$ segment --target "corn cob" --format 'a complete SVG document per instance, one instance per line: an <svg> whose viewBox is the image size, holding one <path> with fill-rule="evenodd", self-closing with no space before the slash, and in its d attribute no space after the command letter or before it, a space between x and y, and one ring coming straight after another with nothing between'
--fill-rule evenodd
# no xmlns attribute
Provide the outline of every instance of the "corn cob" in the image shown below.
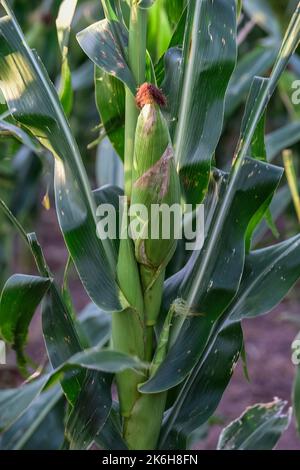
<svg viewBox="0 0 300 470"><path fill-rule="evenodd" d="M144 293L144 299L146 322L148 326L154 326L159 311L165 268L176 248L176 241L174 237L174 227L170 226L170 235L169 239L163 239L160 229L158 233L158 239L151 239L151 231L154 225L162 227L162 215L160 211L155 219L151 218L151 208L153 204L160 205L165 204L169 207L180 202L180 185L173 158L173 153L167 123L159 107L165 106L165 98L159 89L149 83L145 83L139 88L136 98L137 105L141 109L136 128L133 170L133 181L131 201L131 205L142 204L147 210L148 220L138 220L143 227L141 234L135 241L135 255L139 264ZM147 231L148 238L143 237ZM132 220L138 217L133 214Z"/></svg>

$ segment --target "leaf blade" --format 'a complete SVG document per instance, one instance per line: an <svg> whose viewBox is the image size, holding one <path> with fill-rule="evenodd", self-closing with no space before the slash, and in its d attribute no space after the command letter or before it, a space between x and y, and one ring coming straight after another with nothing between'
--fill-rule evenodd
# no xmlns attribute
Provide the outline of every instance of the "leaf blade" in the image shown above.
<svg viewBox="0 0 300 470"><path fill-rule="evenodd" d="M271 450L274 448L282 434L287 428L291 419L291 410L286 413L282 412L287 403L277 398L274 402L266 404L261 404L252 406L243 413L238 420L234 421L221 432L218 444L218 450Z"/></svg>

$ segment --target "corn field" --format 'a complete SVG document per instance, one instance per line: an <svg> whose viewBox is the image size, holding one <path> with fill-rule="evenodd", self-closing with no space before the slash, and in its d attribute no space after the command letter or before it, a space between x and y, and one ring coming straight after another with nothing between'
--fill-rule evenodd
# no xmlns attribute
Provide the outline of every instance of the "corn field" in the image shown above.
<svg viewBox="0 0 300 470"><path fill-rule="evenodd" d="M298 164L300 133L300 5L299 1L245 0L45 0L30 2L0 0L0 450L33 450L184 451L195 449L218 420L218 409L223 395L230 394L230 384L238 363L251 383L244 326L275 309L285 299L297 298L297 286L300 276L300 206ZM300 445L300 362L300 336L289 337L290 349L282 360L295 374L289 401L275 388L267 403L254 403L249 396L247 408L232 421L223 420L215 448L219 450L273 450L291 427ZM66 255L56 271L42 241L42 221L54 213L49 232L58 226ZM29 338L40 321L39 341L43 352L37 361ZM18 377L14 383L4 382L4 375L12 363ZM290 314L284 319L300 329L299 316ZM81 289L86 309L77 308L76 294ZM263 338L269 333L262 328L257 332Z"/></svg>

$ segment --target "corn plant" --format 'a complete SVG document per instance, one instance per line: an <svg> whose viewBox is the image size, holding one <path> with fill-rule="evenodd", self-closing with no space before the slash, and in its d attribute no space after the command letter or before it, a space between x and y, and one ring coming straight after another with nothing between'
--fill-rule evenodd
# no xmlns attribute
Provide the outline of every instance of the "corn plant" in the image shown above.
<svg viewBox="0 0 300 470"><path fill-rule="evenodd" d="M66 61L62 77L67 77L60 99L35 51L28 46L16 18L5 0L1 0L0 39L0 85L13 123L52 153L54 160L54 186L57 217L70 258L91 301L89 308L76 319L65 282L61 291L49 268L35 233L27 233L2 200L1 207L28 247L36 264L37 275L15 274L7 280L2 292L0 304L1 337L15 349L18 363L23 374L31 373L24 349L31 318L41 301L43 334L49 362L29 377L23 386L0 392L1 448L37 448L87 449L94 443L104 449L187 449L191 436L212 417L244 351L242 320L266 314L282 299L300 277L300 235L259 250L254 249L253 235L265 218L270 218L269 207L282 177L283 169L268 162L265 142L264 121L267 107L282 74L300 40L300 3L292 16L269 78L255 77L250 90L235 152L229 173L216 167L214 156L222 131L228 87L237 61L237 18L242 4L233 0L193 0L179 2L172 16L175 27L167 50L156 63L147 50L147 31L149 10L156 0L101 0L105 18L80 32L77 37L80 46L95 65L96 100L105 135L124 164L124 190L111 184L92 191L78 148L64 111L69 109L69 71ZM122 228L115 239L101 237L103 226L95 208L108 203L118 209L118 200L125 197L129 208L136 204L149 208L153 205L191 204L190 217L195 223L201 202L205 210L204 245L191 251L174 236L143 238L143 233L157 222L125 211L118 213ZM290 411L285 411L285 402L277 400L265 405L255 405L222 431L218 445L220 449L273 448L290 421ZM143 227L138 237L121 236L128 220ZM45 433L52 434L55 442L37 443Z"/></svg>

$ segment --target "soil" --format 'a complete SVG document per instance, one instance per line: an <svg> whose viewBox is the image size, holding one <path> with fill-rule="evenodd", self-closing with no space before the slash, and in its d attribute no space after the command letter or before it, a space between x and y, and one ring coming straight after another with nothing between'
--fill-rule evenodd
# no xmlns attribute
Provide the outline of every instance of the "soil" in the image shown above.
<svg viewBox="0 0 300 470"><path fill-rule="evenodd" d="M294 367L291 361L291 344L299 330L299 301L296 297L299 288L297 286L291 295L269 315L244 322L244 331L250 382L246 381L241 364L237 367L230 385L225 393L216 413L222 424L211 426L207 437L196 446L197 449L215 449L219 434L222 427L240 415L246 407L259 402L267 403L273 400L275 396L286 400L290 404L291 389L294 376ZM52 208L50 211L42 211L40 223L35 223L38 238L43 248L47 260L53 272L61 279L67 255L58 227L55 212ZM31 326L28 350L36 362L45 361L45 352L41 334L40 316L38 311ZM1 368L0 381L0 388L12 387L20 383L21 379L15 367L14 353L10 352L8 356L8 364L5 368ZM288 430L282 437L276 449L300 450L300 438L296 434L294 422L292 422ZM75 307L79 311L88 303L88 299L78 280L72 280L71 289ZM31 268L27 268L27 272L34 272ZM298 323L292 321L291 318L295 318Z"/></svg>

